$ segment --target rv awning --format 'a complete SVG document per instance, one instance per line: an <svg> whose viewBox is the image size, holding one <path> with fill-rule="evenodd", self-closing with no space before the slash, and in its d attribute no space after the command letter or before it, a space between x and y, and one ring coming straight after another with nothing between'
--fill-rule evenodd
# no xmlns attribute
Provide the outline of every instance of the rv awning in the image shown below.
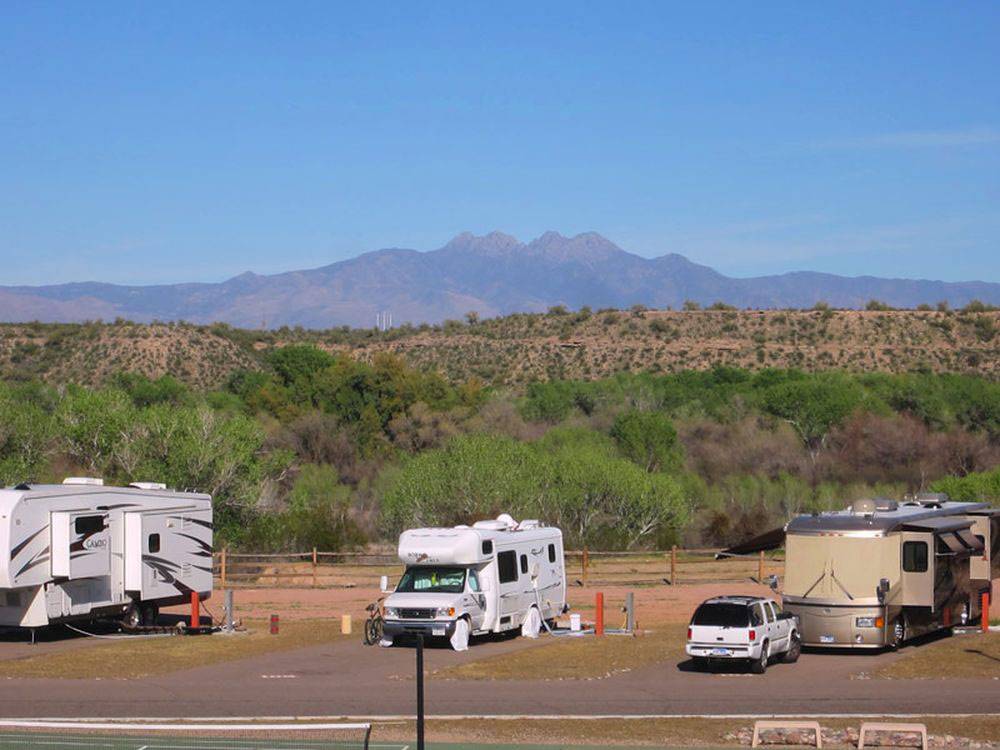
<svg viewBox="0 0 1000 750"><path fill-rule="evenodd" d="M764 533L722 551L716 554L716 559L733 556L749 555L762 551L776 549L783 546L785 538L785 529L781 527Z"/></svg>
<svg viewBox="0 0 1000 750"><path fill-rule="evenodd" d="M942 534L946 532L952 532L969 528L973 522L965 519L950 517L933 517L920 520L912 521L903 523L899 528L906 531L929 532Z"/></svg>
<svg viewBox="0 0 1000 750"><path fill-rule="evenodd" d="M952 554L961 555L969 554L969 549L958 537L955 533L951 532L947 532L939 535L939 537L948 548Z"/></svg>
<svg viewBox="0 0 1000 750"><path fill-rule="evenodd" d="M984 550L984 543L982 539L974 534L970 529L962 529L955 533L967 547L975 554L981 554Z"/></svg>

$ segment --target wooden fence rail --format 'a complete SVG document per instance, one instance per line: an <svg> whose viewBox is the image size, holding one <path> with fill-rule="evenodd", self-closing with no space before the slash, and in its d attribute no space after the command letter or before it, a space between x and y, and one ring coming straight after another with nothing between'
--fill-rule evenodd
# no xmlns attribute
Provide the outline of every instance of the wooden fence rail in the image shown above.
<svg viewBox="0 0 1000 750"><path fill-rule="evenodd" d="M716 559L717 549L682 549L673 547L663 551L606 551L574 550L565 552L568 583L572 585L675 585L752 580L763 582L769 574L783 575L784 561L781 555L758 555ZM385 575L394 581L404 570L394 551L350 552L326 552L315 550L297 553L234 553L224 549L213 556L213 571L219 588L279 587L284 588L332 588L377 587L380 576Z"/></svg>

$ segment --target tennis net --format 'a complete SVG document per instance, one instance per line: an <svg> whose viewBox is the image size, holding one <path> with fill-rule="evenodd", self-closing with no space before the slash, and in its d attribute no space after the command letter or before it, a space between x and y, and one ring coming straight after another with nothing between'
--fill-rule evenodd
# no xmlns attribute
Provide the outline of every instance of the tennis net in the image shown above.
<svg viewBox="0 0 1000 750"><path fill-rule="evenodd" d="M371 723L328 723L306 722L274 723L174 722L0 720L0 750L21 750L28 747L63 748L78 750L230 750L370 750ZM402 750L402 745L381 745L379 750Z"/></svg>

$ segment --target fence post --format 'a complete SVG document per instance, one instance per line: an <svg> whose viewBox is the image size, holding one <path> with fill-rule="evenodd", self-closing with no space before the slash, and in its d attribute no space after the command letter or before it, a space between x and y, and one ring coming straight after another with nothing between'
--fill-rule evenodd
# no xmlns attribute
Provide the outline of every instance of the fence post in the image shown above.
<svg viewBox="0 0 1000 750"><path fill-rule="evenodd" d="M763 584L764 580L765 560L764 550L759 551L758 568L758 582Z"/></svg>
<svg viewBox="0 0 1000 750"><path fill-rule="evenodd" d="M670 560L670 582L672 586L676 584L677 545L672 545Z"/></svg>
<svg viewBox="0 0 1000 750"><path fill-rule="evenodd" d="M312 587L315 588L317 587L317 570L318 560L317 549L314 547L312 551Z"/></svg>
<svg viewBox="0 0 1000 750"><path fill-rule="evenodd" d="M990 628L990 616L989 612L991 600L990 593L984 591L981 595L981 629L983 633L987 633Z"/></svg>
<svg viewBox="0 0 1000 750"><path fill-rule="evenodd" d="M223 547L221 551L220 560L220 572L221 586L224 590L227 586L227 547Z"/></svg>
<svg viewBox="0 0 1000 750"><path fill-rule="evenodd" d="M589 555L587 547L585 546L582 553L582 576L583 584L586 588L588 581Z"/></svg>

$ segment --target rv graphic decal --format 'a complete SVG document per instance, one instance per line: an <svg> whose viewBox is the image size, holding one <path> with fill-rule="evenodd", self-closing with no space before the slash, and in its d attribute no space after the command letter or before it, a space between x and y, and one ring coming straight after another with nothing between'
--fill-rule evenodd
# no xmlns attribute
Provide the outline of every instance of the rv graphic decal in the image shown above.
<svg viewBox="0 0 1000 750"><path fill-rule="evenodd" d="M28 544L49 528L47 524L41 528L11 549L10 558L13 561Z"/></svg>

